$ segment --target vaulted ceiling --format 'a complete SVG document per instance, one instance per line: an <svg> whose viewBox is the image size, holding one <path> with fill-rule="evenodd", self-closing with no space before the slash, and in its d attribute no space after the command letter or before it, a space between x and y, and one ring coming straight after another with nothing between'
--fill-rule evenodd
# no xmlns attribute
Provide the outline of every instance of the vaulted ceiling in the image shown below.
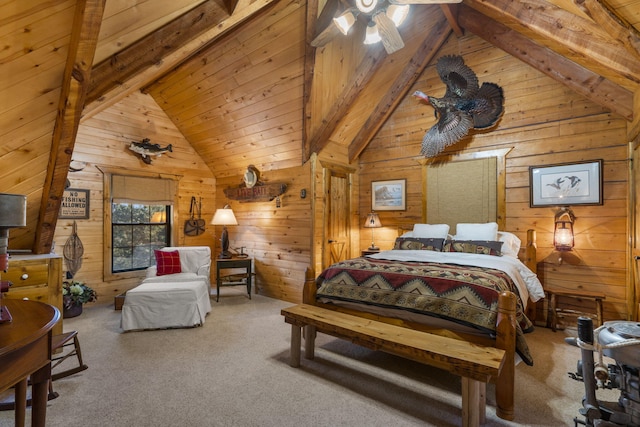
<svg viewBox="0 0 640 427"><path fill-rule="evenodd" d="M328 144L344 147L350 159L355 161L428 64L432 63L446 38L475 34L564 84L585 97L628 120L630 140L640 133L640 0L464 0L459 4L412 4L409 18L399 30L406 47L388 55L381 45L363 45L363 28L354 28L349 36L338 35L327 19L344 10L350 0L226 0L64 0L29 2L12 0L0 6L0 36L5 47L0 55L2 78L2 156L36 142L52 141L47 164L35 251L50 244L78 127L83 119L91 117L137 90L150 94L180 130L217 177L239 175L250 162L263 171L297 166ZM23 127L24 110L34 115L27 133ZM30 66L31 52L41 51L36 67ZM310 45L324 32L327 40Z"/></svg>

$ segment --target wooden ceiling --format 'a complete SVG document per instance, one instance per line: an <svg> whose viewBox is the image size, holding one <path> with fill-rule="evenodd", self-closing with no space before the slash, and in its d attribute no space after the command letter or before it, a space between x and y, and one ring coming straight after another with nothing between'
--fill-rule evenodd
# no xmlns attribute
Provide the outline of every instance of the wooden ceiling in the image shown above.
<svg viewBox="0 0 640 427"><path fill-rule="evenodd" d="M640 131L640 32L640 0L465 0L460 4L436 5L413 5L409 20L399 29L406 47L388 56L381 45L362 45L363 29L358 27L348 36L335 36L318 49L309 44L326 26L326 11L340 10L345 6L337 1L268 0L38 0L30 2L11 0L0 5L0 36L5 47L0 55L2 113L0 159L4 165L32 163L30 180L41 180L43 184L35 252L43 251L50 244L79 123L139 89L153 96L217 177L240 175L250 163L265 171L297 166L329 143L343 148L354 161L406 95L419 75L437 56L439 46L448 38L472 32L629 121L629 138L634 138ZM17 178L7 192L19 192L25 181ZM48 153L40 148L49 140L53 149ZM41 52L34 68L32 52ZM6 173L21 174L13 166Z"/></svg>

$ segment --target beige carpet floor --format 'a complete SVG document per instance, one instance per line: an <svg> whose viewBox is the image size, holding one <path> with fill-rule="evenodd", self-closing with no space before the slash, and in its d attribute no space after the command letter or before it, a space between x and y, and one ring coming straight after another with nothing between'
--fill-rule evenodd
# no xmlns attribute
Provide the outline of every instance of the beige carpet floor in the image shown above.
<svg viewBox="0 0 640 427"><path fill-rule="evenodd" d="M445 372L392 356L371 351L321 334L317 339L316 360L303 360L299 369L289 367L290 326L284 323L279 309L292 304L256 295L250 300L237 288L227 288L202 326L198 328L121 333L119 313L108 300L86 308L80 317L64 320L65 330L78 330L84 358L90 369L54 382L54 388L61 396L48 402L47 425L53 427L125 426L460 426L460 379ZM584 392L582 384L568 378L567 372L575 370L580 351L564 343L567 332L539 328L527 336L535 361L535 366L517 365L516 421L509 422L496 418L492 385L488 391L487 426L572 426ZM0 415L0 426L13 426L13 411L2 411Z"/></svg>

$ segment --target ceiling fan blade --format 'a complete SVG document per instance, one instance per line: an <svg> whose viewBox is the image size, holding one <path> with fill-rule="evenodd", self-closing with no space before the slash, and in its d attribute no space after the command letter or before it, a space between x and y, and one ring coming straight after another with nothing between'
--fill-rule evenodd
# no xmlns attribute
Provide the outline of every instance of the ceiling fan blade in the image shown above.
<svg viewBox="0 0 640 427"><path fill-rule="evenodd" d="M373 21L376 23L380 37L387 53L390 54L404 47L404 43L393 21L383 12L373 16Z"/></svg>
<svg viewBox="0 0 640 427"><path fill-rule="evenodd" d="M389 3L394 4L402 5L421 4L434 4L455 3L460 3L463 1L461 0L389 0Z"/></svg>

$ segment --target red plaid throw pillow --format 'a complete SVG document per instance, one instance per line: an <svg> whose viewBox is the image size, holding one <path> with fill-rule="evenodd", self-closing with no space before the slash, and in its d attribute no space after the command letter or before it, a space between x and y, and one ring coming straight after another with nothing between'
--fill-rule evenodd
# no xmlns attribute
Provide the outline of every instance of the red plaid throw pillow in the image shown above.
<svg viewBox="0 0 640 427"><path fill-rule="evenodd" d="M179 253L178 251L168 251L154 250L156 260L157 272L157 276L179 273L181 273L181 267Z"/></svg>

